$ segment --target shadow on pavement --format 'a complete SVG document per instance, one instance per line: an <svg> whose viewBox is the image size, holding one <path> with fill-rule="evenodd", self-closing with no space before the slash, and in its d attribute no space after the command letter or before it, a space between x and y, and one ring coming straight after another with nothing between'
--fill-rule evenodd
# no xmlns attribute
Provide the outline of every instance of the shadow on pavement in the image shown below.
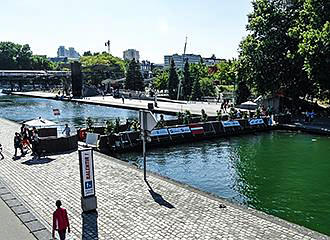
<svg viewBox="0 0 330 240"><path fill-rule="evenodd" d="M158 193L154 192L154 191L148 181L147 180L145 181L149 188L149 192L154 200L154 201L160 205L171 209L174 208L175 208L172 204L167 201Z"/></svg>
<svg viewBox="0 0 330 240"><path fill-rule="evenodd" d="M45 164L46 164L56 159L54 158L50 158L47 157L43 158L32 158L21 163L23 164L30 165Z"/></svg>
<svg viewBox="0 0 330 240"><path fill-rule="evenodd" d="M82 227L82 239L85 240L94 240L99 239L98 234L98 225L97 221L98 215L97 211L93 211L95 212L82 213L83 226Z"/></svg>

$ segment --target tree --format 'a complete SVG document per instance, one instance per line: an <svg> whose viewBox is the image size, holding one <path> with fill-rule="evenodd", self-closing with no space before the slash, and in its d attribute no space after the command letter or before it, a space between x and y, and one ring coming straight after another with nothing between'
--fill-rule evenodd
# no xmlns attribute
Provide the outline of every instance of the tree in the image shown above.
<svg viewBox="0 0 330 240"><path fill-rule="evenodd" d="M242 80L244 81L240 81L238 84L236 92L236 104L240 104L248 100L248 97L252 94L247 86L246 81Z"/></svg>
<svg viewBox="0 0 330 240"><path fill-rule="evenodd" d="M191 100L200 100L202 95L201 90L200 81L199 77L195 77L194 80L192 89Z"/></svg>
<svg viewBox="0 0 330 240"><path fill-rule="evenodd" d="M170 99L176 99L177 97L177 92L179 81L178 75L176 71L174 60L172 58L171 63L171 64L169 72L168 89L168 91Z"/></svg>
<svg viewBox="0 0 330 240"><path fill-rule="evenodd" d="M295 99L308 96L315 96L325 91L328 91L328 97L330 97L330 84L328 78L330 71L329 65L330 61L330 25L329 21L330 9L330 3L326 0L257 0L253 2L253 12L249 15L247 28L251 33L241 42L238 69L238 78L246 80L248 85L250 85L260 94L272 94L280 92Z"/></svg>
<svg viewBox="0 0 330 240"><path fill-rule="evenodd" d="M159 71L157 74L153 83L155 88L158 90L166 90L168 88L168 84L169 72L165 70L163 71Z"/></svg>
<svg viewBox="0 0 330 240"><path fill-rule="evenodd" d="M2 69L15 70L53 70L57 68L56 64L50 62L45 56L33 55L33 54L28 44L21 45L11 42L0 42L0 66Z"/></svg>
<svg viewBox="0 0 330 240"><path fill-rule="evenodd" d="M36 70L54 70L58 68L58 66L57 64L50 61L46 58L47 57L33 55L31 58L31 69Z"/></svg>
<svg viewBox="0 0 330 240"><path fill-rule="evenodd" d="M192 89L192 79L190 75L189 64L187 59L184 66L183 78L182 85L182 98L186 100L188 100L191 95Z"/></svg>
<svg viewBox="0 0 330 240"><path fill-rule="evenodd" d="M248 17L248 22L247 29L251 33L240 43L238 78L246 80L248 84L252 85L259 94L274 94L280 91L291 97L296 98L300 96L304 96L308 93L314 91L315 87L308 79L307 75L303 70L303 64L304 60L300 57L291 53L297 53L297 41L293 39L287 34L290 28L292 27L297 16L297 10L301 4L301 1L297 1L267 0L257 0L253 2L253 11Z"/></svg>
<svg viewBox="0 0 330 240"><path fill-rule="evenodd" d="M305 0L300 8L298 17L295 21L295 25L291 28L289 33L291 37L298 41L298 50L296 54L304 59L303 68L310 80L319 84L321 92L327 91L328 98L330 99L330 83L329 79L330 73L330 24L329 20L330 10L330 2L327 0Z"/></svg>
<svg viewBox="0 0 330 240"><path fill-rule="evenodd" d="M83 54L83 56L92 56L93 54L92 55L91 51L85 51Z"/></svg>
<svg viewBox="0 0 330 240"><path fill-rule="evenodd" d="M199 82L202 96L214 96L215 94L215 87L212 79L208 77L204 77L200 79Z"/></svg>
<svg viewBox="0 0 330 240"><path fill-rule="evenodd" d="M135 75L134 90L143 91L144 91L144 80L143 76L141 72L141 67L139 62L137 61L135 65Z"/></svg>
<svg viewBox="0 0 330 240"><path fill-rule="evenodd" d="M127 72L126 77L125 87L126 89L142 91L144 87L143 77L140 70L140 66L139 63L136 62L135 59L132 59L129 63Z"/></svg>
<svg viewBox="0 0 330 240"><path fill-rule="evenodd" d="M126 64L121 58L115 57L107 53L102 54L95 54L92 56L83 56L79 59L82 64L83 68L83 72L86 73L84 76L85 81L90 85L96 85L100 84L102 80L109 78L114 79L119 79L125 77L125 70Z"/></svg>

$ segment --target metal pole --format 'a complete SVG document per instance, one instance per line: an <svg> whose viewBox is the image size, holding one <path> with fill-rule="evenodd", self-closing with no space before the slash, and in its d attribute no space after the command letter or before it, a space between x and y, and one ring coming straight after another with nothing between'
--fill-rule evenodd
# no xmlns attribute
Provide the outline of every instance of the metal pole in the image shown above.
<svg viewBox="0 0 330 240"><path fill-rule="evenodd" d="M147 181L146 176L146 134L145 130L141 130L143 131L143 153L144 169L144 180Z"/></svg>

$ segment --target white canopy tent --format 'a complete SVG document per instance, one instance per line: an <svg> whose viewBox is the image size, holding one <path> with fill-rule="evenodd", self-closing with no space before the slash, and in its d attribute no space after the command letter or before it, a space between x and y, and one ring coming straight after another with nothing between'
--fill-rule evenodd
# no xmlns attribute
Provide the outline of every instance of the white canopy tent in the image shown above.
<svg viewBox="0 0 330 240"><path fill-rule="evenodd" d="M36 119L30 120L23 122L26 126L31 127L40 127L38 128L53 127L51 126L55 127L57 125L56 123L40 117Z"/></svg>
<svg viewBox="0 0 330 240"><path fill-rule="evenodd" d="M239 106L239 108L253 110L257 109L258 106L259 105L251 101L246 101L248 102L241 103Z"/></svg>

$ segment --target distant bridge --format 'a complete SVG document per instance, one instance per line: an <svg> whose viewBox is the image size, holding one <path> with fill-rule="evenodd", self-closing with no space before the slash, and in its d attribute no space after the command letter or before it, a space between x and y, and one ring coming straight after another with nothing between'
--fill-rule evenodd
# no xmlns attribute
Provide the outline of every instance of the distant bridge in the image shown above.
<svg viewBox="0 0 330 240"><path fill-rule="evenodd" d="M20 80L38 78L66 78L71 77L71 71L52 71L34 70L0 70L0 79L7 80L12 80L10 79L16 80Z"/></svg>
<svg viewBox="0 0 330 240"><path fill-rule="evenodd" d="M71 80L71 71L55 71L33 70L0 70L0 83L3 87L12 89L10 90L18 89L22 92L23 86L32 86L34 90L36 86L35 84L45 87L49 84L54 85L58 85L58 84L62 85L64 83L60 80L69 81Z"/></svg>

